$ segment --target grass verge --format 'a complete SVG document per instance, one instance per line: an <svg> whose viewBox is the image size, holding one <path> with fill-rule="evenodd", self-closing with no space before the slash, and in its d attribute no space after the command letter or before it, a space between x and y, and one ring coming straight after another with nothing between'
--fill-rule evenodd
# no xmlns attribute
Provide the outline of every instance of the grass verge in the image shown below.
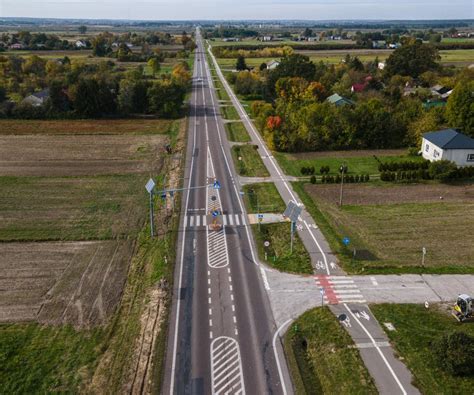
<svg viewBox="0 0 474 395"><path fill-rule="evenodd" d="M246 207L248 213L283 213L286 207L284 202L280 196L276 187L273 183L257 183L243 186L244 196L244 200Z"/></svg>
<svg viewBox="0 0 474 395"><path fill-rule="evenodd" d="M252 229L257 246L259 259L265 262L265 251L267 254L267 259L266 263L270 266L285 272L301 274L312 274L313 270L310 257L297 233L294 234L293 253L290 253L290 223L279 223L275 224L270 224L252 225ZM269 247L264 247L263 243L269 241Z"/></svg>
<svg viewBox="0 0 474 395"><path fill-rule="evenodd" d="M228 120L240 120L240 117L237 111L233 105L229 104L228 105L222 106L221 109L223 117Z"/></svg>
<svg viewBox="0 0 474 395"><path fill-rule="evenodd" d="M251 140L249 135L242 122L233 122L231 123L226 123L225 126L228 140L234 142L250 142Z"/></svg>
<svg viewBox="0 0 474 395"><path fill-rule="evenodd" d="M284 345L290 370L295 386L295 394L319 394L323 393L346 394L378 394L377 390L361 358L358 350L353 347L354 343L346 331L341 327L336 318L327 307L310 310L296 320L288 330L284 339Z"/></svg>
<svg viewBox="0 0 474 395"><path fill-rule="evenodd" d="M474 386L474 377L456 377L452 376L439 367L431 350L431 343L446 333L453 331L462 331L474 336L474 323L459 324L444 307L434 305L427 309L423 305L407 304L382 304L370 306L372 311L379 322L390 322L395 326L395 331L386 331L394 347L414 375L414 384L425 394L472 394Z"/></svg>
<svg viewBox="0 0 474 395"><path fill-rule="evenodd" d="M257 146L251 145L243 145L241 146L233 146L231 151L238 174L242 176L251 177L268 177L269 174L257 151Z"/></svg>

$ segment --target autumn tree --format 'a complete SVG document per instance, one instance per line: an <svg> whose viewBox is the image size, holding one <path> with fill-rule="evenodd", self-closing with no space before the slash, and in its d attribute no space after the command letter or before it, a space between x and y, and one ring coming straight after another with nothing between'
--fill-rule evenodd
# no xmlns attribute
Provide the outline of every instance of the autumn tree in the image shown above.
<svg viewBox="0 0 474 395"><path fill-rule="evenodd" d="M433 46L429 44L423 44L420 40L416 40L407 43L394 51L389 57L386 62L386 66L384 70L387 77L390 77L396 75L409 76L416 78L424 72L432 70L436 70L440 67L437 62L439 58L438 50Z"/></svg>
<svg viewBox="0 0 474 395"><path fill-rule="evenodd" d="M472 79L471 81L461 82L456 85L453 92L449 97L446 110L446 115L449 125L453 127L460 128L466 134L474 137L474 82Z"/></svg>

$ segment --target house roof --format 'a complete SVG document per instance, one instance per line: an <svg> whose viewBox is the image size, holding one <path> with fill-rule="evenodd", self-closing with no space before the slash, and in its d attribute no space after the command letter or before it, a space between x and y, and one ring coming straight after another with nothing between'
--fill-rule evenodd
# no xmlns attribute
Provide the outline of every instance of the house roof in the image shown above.
<svg viewBox="0 0 474 395"><path fill-rule="evenodd" d="M425 133L423 137L440 148L445 149L474 149L474 139L459 132L454 129L446 129L440 131Z"/></svg>
<svg viewBox="0 0 474 395"><path fill-rule="evenodd" d="M269 67L275 64L278 65L280 64L280 62L276 60L271 60L273 61L268 62L267 66Z"/></svg>
<svg viewBox="0 0 474 395"><path fill-rule="evenodd" d="M353 84L352 86L352 90L355 92L361 92L365 90L366 86L366 84L359 83L357 84Z"/></svg>
<svg viewBox="0 0 474 395"><path fill-rule="evenodd" d="M349 99L343 97L336 93L327 98L326 100L331 103L334 104L338 105L345 104L353 104L353 102Z"/></svg>
<svg viewBox="0 0 474 395"><path fill-rule="evenodd" d="M44 99L49 97L49 89L44 89L44 90L34 93L30 96L33 96L39 99Z"/></svg>

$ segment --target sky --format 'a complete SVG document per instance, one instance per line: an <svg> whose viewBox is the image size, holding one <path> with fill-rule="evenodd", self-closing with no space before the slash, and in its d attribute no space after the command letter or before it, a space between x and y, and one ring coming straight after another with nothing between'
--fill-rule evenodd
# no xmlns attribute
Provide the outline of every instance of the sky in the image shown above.
<svg viewBox="0 0 474 395"><path fill-rule="evenodd" d="M137 0L0 0L0 17L72 18L77 19L121 19L144 20L212 20L221 19L230 20L249 19L266 20L277 19L326 20L377 19L474 19L474 0L294 0Z"/></svg>

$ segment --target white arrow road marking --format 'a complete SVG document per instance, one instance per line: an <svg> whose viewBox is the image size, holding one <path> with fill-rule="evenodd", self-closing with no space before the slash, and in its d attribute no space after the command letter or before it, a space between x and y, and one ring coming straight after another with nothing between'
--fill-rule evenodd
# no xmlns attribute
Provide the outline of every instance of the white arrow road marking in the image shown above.
<svg viewBox="0 0 474 395"><path fill-rule="evenodd" d="M364 311L363 310L360 314L363 318L369 321L370 319L370 317L368 313Z"/></svg>

